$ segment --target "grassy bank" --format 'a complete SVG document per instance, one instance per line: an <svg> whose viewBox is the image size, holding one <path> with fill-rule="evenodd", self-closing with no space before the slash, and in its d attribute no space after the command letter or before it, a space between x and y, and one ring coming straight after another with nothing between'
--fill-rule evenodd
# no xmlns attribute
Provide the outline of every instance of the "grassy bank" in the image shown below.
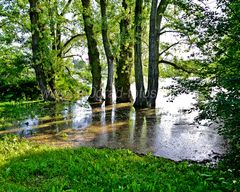
<svg viewBox="0 0 240 192"><path fill-rule="evenodd" d="M139 156L127 150L116 150L102 149L80 148L71 149L61 148L56 148L48 146L39 146L13 136L6 136L0 140L0 191L179 191L238 191L240 188L239 180L233 177L230 172L224 172L220 170L204 167L197 165L190 165L187 163L177 163L161 158L156 158L150 155L146 156Z"/></svg>

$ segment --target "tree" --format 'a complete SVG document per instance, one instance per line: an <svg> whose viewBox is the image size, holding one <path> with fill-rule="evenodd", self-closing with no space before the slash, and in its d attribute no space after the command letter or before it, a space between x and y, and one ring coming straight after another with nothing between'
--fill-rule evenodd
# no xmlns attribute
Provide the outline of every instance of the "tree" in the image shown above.
<svg viewBox="0 0 240 192"><path fill-rule="evenodd" d="M83 12L82 12L84 23L84 29L86 34L88 47L89 62L90 62L92 77L92 90L91 95L90 95L88 100L91 102L98 102L102 101L103 97L102 95L101 80L101 68L99 56L99 52L97 46L97 41L96 41L94 32L93 27L93 21L94 21L92 13L91 5L91 1L89 0L82 0Z"/></svg>
<svg viewBox="0 0 240 192"><path fill-rule="evenodd" d="M78 22L78 9L79 7L75 5L73 0L65 0L61 1L55 0L50 1L45 2L48 13L44 16L48 18L49 38L48 40L51 51L51 58L49 58L49 62L51 63L51 67L48 76L50 86L53 91L57 90L55 94L56 95L64 98L68 97L68 98L78 94L81 89L82 85L79 81L73 77L79 72L74 69L74 64L67 58L71 58L75 56L71 51L77 47L81 44L79 40L83 37L85 37L82 27Z"/></svg>
<svg viewBox="0 0 240 192"><path fill-rule="evenodd" d="M226 167L233 169L236 174L239 174L240 168L238 163L240 159L239 151L240 149L240 120L239 122L240 117L239 113L240 109L240 64L239 60L240 44L239 38L240 28L240 16L239 18L240 10L239 1L234 0L230 1L225 1L219 0L218 3L222 10L222 14L214 15L215 20L211 20L211 24L208 25L209 29L206 35L207 38L213 38L212 41L214 45L216 53L214 61L215 61L214 72L211 76L212 76L215 83L216 94L212 95L210 90L206 95L211 99L202 104L202 114L206 117L221 123L222 121L223 125L219 130L222 135L227 139L229 146L228 154L225 159ZM213 64L209 64L209 68L213 66ZM213 32L216 35L212 35Z"/></svg>
<svg viewBox="0 0 240 192"><path fill-rule="evenodd" d="M239 55L240 49L239 37L240 29L240 12L239 2L234 0L218 0L216 7L208 7L200 1L189 3L181 2L180 6L186 10L184 15L182 14L183 25L181 25L181 29L189 33L189 37L193 36L192 42L198 50L200 57L193 63L202 67L198 73L194 73L195 77L199 77L192 79L178 79L178 85L171 87L174 95L185 92L193 92L198 93L198 103L196 107L200 112L198 120L206 119L217 124L219 133L222 134L228 144L228 150L223 162L226 168L229 168L239 175L240 168L238 163L240 159L239 151L240 149L240 133L239 129L240 125L239 117L240 105L240 77L239 79L240 69Z"/></svg>
<svg viewBox="0 0 240 192"><path fill-rule="evenodd" d="M78 38L85 37L82 29L82 25L78 25L77 20L77 9L73 4L74 0L55 0L31 1L32 5L35 3L37 10L35 14L33 8L31 14L32 15L39 17L35 25L31 23L30 13L30 0L20 0L8 1L0 0L0 28L2 29L0 40L4 47L8 47L15 52L17 49L22 52L26 60L25 65L26 69L30 71L24 75L30 78L34 81L38 81L39 88L41 87L43 100L49 100L46 95L51 95L51 100L61 99L59 97L70 99L78 93L82 83L78 81L75 74L79 72L74 70L74 64L70 61L72 56L74 55L71 51L81 44ZM33 54L35 59L36 57L36 52L38 55L39 65L36 64L36 59L33 62ZM32 38L39 43L32 46ZM32 71L35 72L36 79L32 76ZM31 47L35 47L35 51L31 51ZM40 49L37 52L36 49ZM14 59L12 62L15 63Z"/></svg>
<svg viewBox="0 0 240 192"><path fill-rule="evenodd" d="M108 73L106 90L105 103L108 104L112 104L112 98L113 84L114 66L113 67L114 58L108 36L108 24L106 12L107 6L107 1L109 0L100 0L101 11L102 21L102 35L104 48L107 60L108 66Z"/></svg>
<svg viewBox="0 0 240 192"><path fill-rule="evenodd" d="M135 30L135 35L134 54L134 65L135 73L136 91L136 99L134 105L134 107L146 107L146 102L145 91L143 75L142 68L142 18L143 0L138 0L137 2L136 0L135 11L135 18L134 22Z"/></svg>
<svg viewBox="0 0 240 192"><path fill-rule="evenodd" d="M158 92L159 71L158 65L159 61L159 45L160 41L159 38L160 34L163 15L166 9L169 2L168 0L161 0L159 4L157 0L152 0L151 11L150 18L150 22L149 43L149 58L148 79L148 87L146 95L147 99L147 103L149 107L155 107L156 103L156 100Z"/></svg>
<svg viewBox="0 0 240 192"><path fill-rule="evenodd" d="M119 103L130 102L132 99L130 87L131 83L130 82L131 73L133 64L133 44L131 32L132 25L131 24L131 20L132 8L129 0L123 0L122 3L122 7L124 12L123 17L120 22L120 54L118 59L117 60L117 64L116 75L115 84L117 96L116 102Z"/></svg>
<svg viewBox="0 0 240 192"><path fill-rule="evenodd" d="M55 90L51 90L49 85L47 72L45 71L44 66L48 62L46 57L48 54L49 50L48 45L46 42L47 36L46 38L47 33L46 28L46 21L43 19L44 15L41 5L41 3L37 0L29 0L30 8L31 31L32 33L32 45L33 63L33 67L35 71L36 75L36 78L43 96L44 100L55 100L54 91Z"/></svg>

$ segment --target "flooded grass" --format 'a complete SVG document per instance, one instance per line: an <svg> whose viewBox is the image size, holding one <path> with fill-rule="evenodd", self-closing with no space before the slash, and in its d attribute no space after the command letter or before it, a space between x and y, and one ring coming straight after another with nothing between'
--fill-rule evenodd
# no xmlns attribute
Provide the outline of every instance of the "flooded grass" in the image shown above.
<svg viewBox="0 0 240 192"><path fill-rule="evenodd" d="M168 158L177 161L186 160L200 161L211 160L216 161L226 150L226 145L223 139L217 132L217 126L213 124L210 127L208 123L198 124L194 119L199 113L193 110L196 99L196 95L188 94L183 94L176 97L174 101L169 102L170 97L167 97L167 90L161 89L157 98L157 109L145 109L137 110L133 108L131 103L117 104L106 106L103 104L88 104L87 97L75 102L60 102L56 103L39 101L18 103L14 102L6 103L0 103L0 135L11 134L15 134L28 139L38 144L46 144L56 146L69 146L73 147L86 146L100 148L128 149L141 154L145 154L152 153L153 155ZM168 85L173 82L162 82L162 86ZM189 113L184 113L189 111L191 109Z"/></svg>
<svg viewBox="0 0 240 192"><path fill-rule="evenodd" d="M7 128L5 127L10 127L14 122L23 120L30 117L34 117L37 114L42 114L47 112L44 112L44 106L49 104L41 101L31 101L29 102L20 102L22 103L14 102L10 102L0 103L0 128L5 129Z"/></svg>
<svg viewBox="0 0 240 192"><path fill-rule="evenodd" d="M195 165L191 165L186 162L178 163L161 158L157 158L151 155L141 156L135 154L128 150L95 149L82 147L78 148L60 148L44 145L37 145L25 140L20 139L15 136L4 136L0 141L0 191L95 191L176 191L180 192L195 191L238 191L240 187L239 179L232 176L230 172L224 172L215 167L215 169L203 166Z"/></svg>
<svg viewBox="0 0 240 192"><path fill-rule="evenodd" d="M178 160L185 157L202 157L209 157L209 151L221 149L221 142L217 133L205 126L196 127L194 122L189 122L186 116L182 114L170 114L162 109L136 110L129 104L117 104L110 106L99 105L91 106L87 103L80 101L76 102L48 103L39 101L35 102L15 103L0 103L0 191L131 191L236 191L240 190L239 178L234 178L231 172L222 171L218 168L212 168L184 162L180 163L154 156L172 157ZM131 151L149 155L139 156Z"/></svg>
<svg viewBox="0 0 240 192"><path fill-rule="evenodd" d="M7 130L12 128L16 128L20 126L24 123L26 124L26 125L30 123L27 120L30 119L31 120L35 118L44 122L45 121L55 121L58 119L63 119L62 115L61 113L65 104L64 102L60 103L51 102L35 101L30 101L28 102L10 102L0 103L0 130ZM59 110L54 107L59 107ZM69 103L71 102L67 102L65 103ZM26 121L24 122L25 119Z"/></svg>
<svg viewBox="0 0 240 192"><path fill-rule="evenodd" d="M144 154L151 153L154 155L169 158L178 161L185 159L200 161L212 159L224 153L225 149L224 143L222 139L213 128L206 126L200 126L195 123L191 114L183 114L180 107L177 111L173 106L181 106L181 99L180 103L166 104L164 103L162 108L135 110L130 103L118 104L107 106L103 104L97 105L91 105L83 99L76 102L49 103L40 101L20 103L4 103L0 104L0 135L11 134L15 134L26 138L39 144L47 144L55 146L85 146L101 148L129 149L135 152ZM161 100L163 104L163 97Z"/></svg>

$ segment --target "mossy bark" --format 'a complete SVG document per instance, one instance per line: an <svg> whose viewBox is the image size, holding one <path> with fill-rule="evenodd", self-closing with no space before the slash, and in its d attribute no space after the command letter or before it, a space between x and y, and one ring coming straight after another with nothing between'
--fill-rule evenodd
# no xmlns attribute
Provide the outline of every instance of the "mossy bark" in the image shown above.
<svg viewBox="0 0 240 192"><path fill-rule="evenodd" d="M132 101L132 97L130 87L131 83L130 82L131 73L133 64L133 44L131 38L131 34L130 29L132 25L131 26L131 21L129 16L127 15L121 20L120 25L120 54L119 58L117 62L117 69L116 74L117 76L115 80L116 93L117 95L116 102L119 103L130 102ZM130 10L128 14L131 14L131 10L126 1L127 0L123 0L122 2L122 6L125 11L126 11Z"/></svg>
<svg viewBox="0 0 240 192"><path fill-rule="evenodd" d="M101 81L101 68L99 56L99 52L97 46L97 41L96 41L94 32L93 27L93 17L92 12L91 1L89 0L82 0L83 11L82 16L83 14L84 25L84 29L86 34L88 47L88 53L91 70L92 78L92 90L91 95L90 95L88 100L91 102L101 102L103 98L102 94Z"/></svg>
<svg viewBox="0 0 240 192"><path fill-rule="evenodd" d="M48 49L45 42L44 36L45 28L45 24L41 23L40 19L41 9L39 9L39 2L41 1L35 0L29 0L30 8L31 31L32 33L32 45L33 63L33 67L35 71L37 81L42 94L44 100L54 100L56 99L49 85L48 77L48 73L45 69L44 66L46 63L45 54Z"/></svg>
<svg viewBox="0 0 240 192"><path fill-rule="evenodd" d="M54 51L56 55L56 58L61 59L63 58L61 43L62 39L61 28L61 23L59 19L58 9L58 5L57 2L49 3L48 13L50 22L51 41L51 45L52 51ZM55 60L51 60L52 63L51 64L49 72L49 85L56 98L62 98L62 95L60 90L56 91L56 71L54 68L54 62L56 62ZM60 16L63 16L61 13Z"/></svg>

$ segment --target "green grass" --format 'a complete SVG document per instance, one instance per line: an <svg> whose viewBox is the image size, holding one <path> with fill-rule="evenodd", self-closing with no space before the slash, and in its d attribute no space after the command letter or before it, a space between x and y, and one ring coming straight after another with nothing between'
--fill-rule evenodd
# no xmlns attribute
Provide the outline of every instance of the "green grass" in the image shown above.
<svg viewBox="0 0 240 192"><path fill-rule="evenodd" d="M150 155L144 156L139 156L127 150L94 149L90 148L57 148L48 146L38 145L22 140L15 136L4 136L0 141L0 191L57 191L133 191L175 191L179 192L196 191L236 191L240 189L239 179L234 178L231 173L198 165L191 165L186 162L178 163L161 158L157 158Z"/></svg>

